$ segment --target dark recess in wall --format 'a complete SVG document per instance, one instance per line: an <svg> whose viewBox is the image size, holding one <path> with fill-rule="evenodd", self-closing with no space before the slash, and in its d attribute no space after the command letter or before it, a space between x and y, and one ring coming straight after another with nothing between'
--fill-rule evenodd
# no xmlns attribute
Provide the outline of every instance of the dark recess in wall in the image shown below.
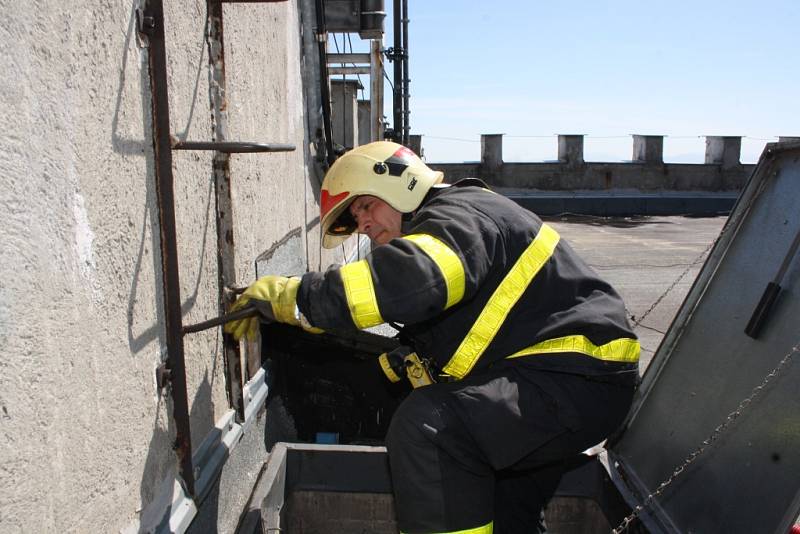
<svg viewBox="0 0 800 534"><path fill-rule="evenodd" d="M339 443L382 445L393 411L411 389L406 382L392 384L384 377L377 360L379 355L398 346L398 341L365 332L358 332L342 337L331 334L310 334L296 328L278 324L262 326L262 335L265 363L269 369L270 385L267 419L268 449L276 441L316 442L317 432L337 433ZM277 413L270 413L270 405L280 404L284 408ZM271 432L270 427L282 428L284 432Z"/></svg>

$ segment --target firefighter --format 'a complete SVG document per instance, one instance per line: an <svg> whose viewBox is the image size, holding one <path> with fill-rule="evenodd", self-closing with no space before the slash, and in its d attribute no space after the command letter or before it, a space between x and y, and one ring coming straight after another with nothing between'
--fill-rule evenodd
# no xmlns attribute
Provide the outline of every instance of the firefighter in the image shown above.
<svg viewBox="0 0 800 534"><path fill-rule="evenodd" d="M336 330L363 329L387 322L403 324L400 337L444 379L412 391L395 412L386 438L399 528L404 533L515 533L544 531L543 510L559 479L560 463L601 442L621 424L628 410L638 378L639 343L628 322L623 301L610 285L597 276L549 224L472 178L445 185L442 174L429 169L410 149L389 142L376 142L356 148L340 157L325 175L320 198L322 239L325 248L334 248L354 232L368 235L375 247L364 260L295 278L266 276L251 284L233 307L238 308L250 301L269 301L276 320L304 327ZM225 328L238 338L258 328L256 317L230 323Z"/></svg>

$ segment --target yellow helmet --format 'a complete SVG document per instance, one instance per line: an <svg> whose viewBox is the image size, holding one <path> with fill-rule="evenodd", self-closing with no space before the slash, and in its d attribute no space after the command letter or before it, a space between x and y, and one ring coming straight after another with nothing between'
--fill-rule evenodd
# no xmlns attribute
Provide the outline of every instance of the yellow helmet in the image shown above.
<svg viewBox="0 0 800 534"><path fill-rule="evenodd" d="M320 215L323 247L332 248L341 243L358 228L350 214L348 208L355 198L362 195L371 195L379 198L401 213L409 213L416 209L432 186L443 181L443 172L430 170L415 153L406 147L393 142L379 141L357 147L338 158L327 172L322 185L320 203Z"/></svg>

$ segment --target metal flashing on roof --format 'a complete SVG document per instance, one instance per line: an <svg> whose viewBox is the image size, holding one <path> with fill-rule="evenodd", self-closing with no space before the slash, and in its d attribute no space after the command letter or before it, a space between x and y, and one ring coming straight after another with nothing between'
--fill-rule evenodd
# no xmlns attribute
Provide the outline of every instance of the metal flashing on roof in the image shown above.
<svg viewBox="0 0 800 534"><path fill-rule="evenodd" d="M645 505L641 517L651 532L787 532L800 512L800 311L800 258L792 244L800 233L800 143L768 145L705 264L647 370L623 432L608 446L613 474L629 493L631 504ZM778 282L781 290L756 339L744 332L768 285Z"/></svg>

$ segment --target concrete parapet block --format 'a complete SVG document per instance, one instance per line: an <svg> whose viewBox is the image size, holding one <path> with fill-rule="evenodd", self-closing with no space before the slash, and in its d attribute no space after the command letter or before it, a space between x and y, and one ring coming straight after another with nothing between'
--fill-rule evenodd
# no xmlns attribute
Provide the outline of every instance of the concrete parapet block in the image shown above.
<svg viewBox="0 0 800 534"><path fill-rule="evenodd" d="M422 144L422 135L413 135L413 134L409 136L409 144L408 148L409 148L422 159L424 156Z"/></svg>
<svg viewBox="0 0 800 534"><path fill-rule="evenodd" d="M503 164L502 148L503 148L503 134L481 134L481 166L486 171L494 171L500 169Z"/></svg>
<svg viewBox="0 0 800 534"><path fill-rule="evenodd" d="M663 146L664 136L656 135L643 135L633 134L633 150L632 161L637 162L663 164Z"/></svg>
<svg viewBox="0 0 800 534"><path fill-rule="evenodd" d="M720 165L724 168L734 167L740 165L741 141L741 136L706 136L706 142L705 163Z"/></svg>
<svg viewBox="0 0 800 534"><path fill-rule="evenodd" d="M372 140L370 139L371 133L370 126L371 114L371 102L368 100L357 100L357 122L358 126L357 133L358 144L363 145L367 144Z"/></svg>
<svg viewBox="0 0 800 534"><path fill-rule="evenodd" d="M572 164L580 164L584 163L584 134L558 134L558 160L563 163Z"/></svg>

